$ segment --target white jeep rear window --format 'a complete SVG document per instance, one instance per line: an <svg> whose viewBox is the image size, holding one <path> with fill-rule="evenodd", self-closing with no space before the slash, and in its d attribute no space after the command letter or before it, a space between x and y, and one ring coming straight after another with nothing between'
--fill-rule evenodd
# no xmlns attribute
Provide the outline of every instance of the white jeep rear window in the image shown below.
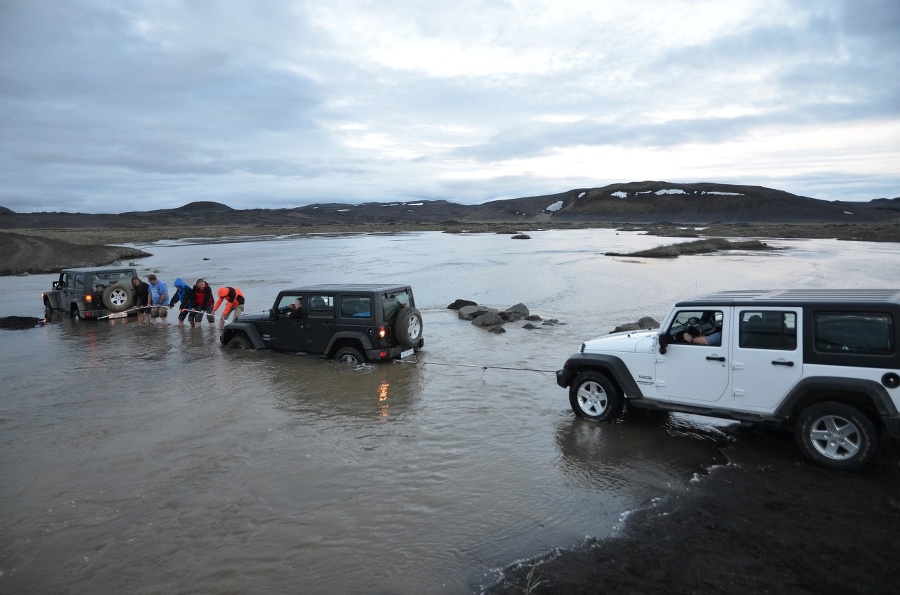
<svg viewBox="0 0 900 595"><path fill-rule="evenodd" d="M814 343L816 352L829 353L840 353L870 355L891 355L894 351L894 333L892 316L887 313L845 312L820 313L814 315Z"/></svg>

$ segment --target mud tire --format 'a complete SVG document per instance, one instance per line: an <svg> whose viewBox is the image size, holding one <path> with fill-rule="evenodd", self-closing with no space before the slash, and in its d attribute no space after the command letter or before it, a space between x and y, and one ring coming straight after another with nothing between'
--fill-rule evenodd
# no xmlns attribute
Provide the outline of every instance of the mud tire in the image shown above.
<svg viewBox="0 0 900 595"><path fill-rule="evenodd" d="M405 347L414 348L419 346L422 337L423 325L422 317L419 311L413 307L408 307L402 309L397 316L394 327L395 335L398 342Z"/></svg>
<svg viewBox="0 0 900 595"><path fill-rule="evenodd" d="M255 348L252 343L248 337L242 334L234 335L226 344L227 349L246 350L251 350Z"/></svg>
<svg viewBox="0 0 900 595"><path fill-rule="evenodd" d="M358 365L366 362L365 356L357 348L345 346L336 351L333 358L337 362Z"/></svg>
<svg viewBox="0 0 900 595"><path fill-rule="evenodd" d="M879 442L878 431L869 416L855 406L838 402L822 402L810 406L801 413L797 421L795 436L801 451L811 461L826 468L846 470L862 468L876 456Z"/></svg>
<svg viewBox="0 0 900 595"><path fill-rule="evenodd" d="M570 404L576 415L592 421L612 421L620 415L623 405L621 393L616 386L607 376L598 372L588 371L580 374L576 377L570 388Z"/></svg>

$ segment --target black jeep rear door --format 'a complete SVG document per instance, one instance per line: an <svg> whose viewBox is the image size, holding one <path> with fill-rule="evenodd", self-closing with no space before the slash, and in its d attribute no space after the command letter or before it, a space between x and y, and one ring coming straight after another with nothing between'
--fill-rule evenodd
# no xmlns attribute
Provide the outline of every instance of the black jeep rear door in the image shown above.
<svg viewBox="0 0 900 595"><path fill-rule="evenodd" d="M308 295L304 326L307 332L305 337L306 345L304 351L317 354L324 354L335 331L335 300L333 295L316 293Z"/></svg>

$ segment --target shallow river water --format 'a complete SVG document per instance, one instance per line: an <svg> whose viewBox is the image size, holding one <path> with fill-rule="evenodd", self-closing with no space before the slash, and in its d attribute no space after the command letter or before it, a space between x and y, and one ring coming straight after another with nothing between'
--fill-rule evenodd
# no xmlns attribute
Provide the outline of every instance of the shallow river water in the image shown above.
<svg viewBox="0 0 900 595"><path fill-rule="evenodd" d="M576 419L553 374L582 341L649 314L661 321L672 302L701 292L743 288L895 286L900 273L897 245L816 240L765 240L786 250L762 253L734 253L661 260L604 257L606 251L628 252L677 241L611 230L529 232L532 240L512 240L509 235L420 233L362 236L268 238L237 242L162 242L139 246L154 255L136 262L142 275L155 271L166 283L203 276L215 287L234 284L244 290L250 311L265 311L280 289L301 284L340 282L393 282L412 285L424 323L425 349L415 362L352 367L301 355L226 351L219 347L216 328L141 326L134 320L76 322L64 317L28 331L0 331L0 592L75 592L472 593L496 580L501 567L546 551L613 534L627 512L685 488L698 472L722 460L715 445L727 435L727 424L688 416L601 426ZM502 309L521 301L534 313L561 323L527 331L517 322L497 336L459 320L446 306L459 297ZM0 278L0 315L43 316L39 292L50 287L53 275Z"/></svg>

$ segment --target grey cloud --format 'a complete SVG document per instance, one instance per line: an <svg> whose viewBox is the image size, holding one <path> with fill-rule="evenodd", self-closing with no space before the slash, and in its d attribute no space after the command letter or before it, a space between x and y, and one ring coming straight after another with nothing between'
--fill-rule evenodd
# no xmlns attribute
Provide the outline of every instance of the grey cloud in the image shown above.
<svg viewBox="0 0 900 595"><path fill-rule="evenodd" d="M547 171L487 180L444 180L439 175L448 170L462 175L460 162L477 169L509 158L542 156L556 148L595 145L664 148L689 143L713 145L779 126L895 120L900 106L900 2L793 2L789 26L752 24L656 57L637 51L631 54L593 24L570 23L565 30L543 32L549 60L557 60L552 40L566 40L559 56L585 51L588 58L541 72L447 77L385 67L354 57L304 14L307 3L145 2L6 0L0 3L0 206L59 204L85 210L139 209L150 200L158 208L199 200L217 200L238 208L325 200L349 202L427 198L480 202L501 196L537 195L614 181L585 176L557 178ZM465 45L470 32L457 33L454 15L475 5L441 7L394 2L380 7L417 34L442 36ZM500 1L485 8L472 22L474 41L488 39L511 48L526 34L517 29L515 5ZM828 185L862 196L864 181L841 173L807 174L776 180L805 195L804 182L825 193ZM760 82L722 82L728 74L762 66L772 67ZM368 133L402 149L394 154L359 142ZM661 30L633 30L628 37L652 46ZM733 104L755 114L728 118L708 115ZM657 114L671 107L678 117L659 124ZM896 180L869 180L878 193ZM547 116L578 117L574 123L551 121ZM616 26L631 27L627 13Z"/></svg>
<svg viewBox="0 0 900 595"><path fill-rule="evenodd" d="M893 51L900 49L900 37L897 33L900 29L900 3L890 0L856 0L852 2L832 1L836 9L836 20L847 34L857 37L872 45L874 50ZM810 6L801 0L795 0L795 6L806 7Z"/></svg>

